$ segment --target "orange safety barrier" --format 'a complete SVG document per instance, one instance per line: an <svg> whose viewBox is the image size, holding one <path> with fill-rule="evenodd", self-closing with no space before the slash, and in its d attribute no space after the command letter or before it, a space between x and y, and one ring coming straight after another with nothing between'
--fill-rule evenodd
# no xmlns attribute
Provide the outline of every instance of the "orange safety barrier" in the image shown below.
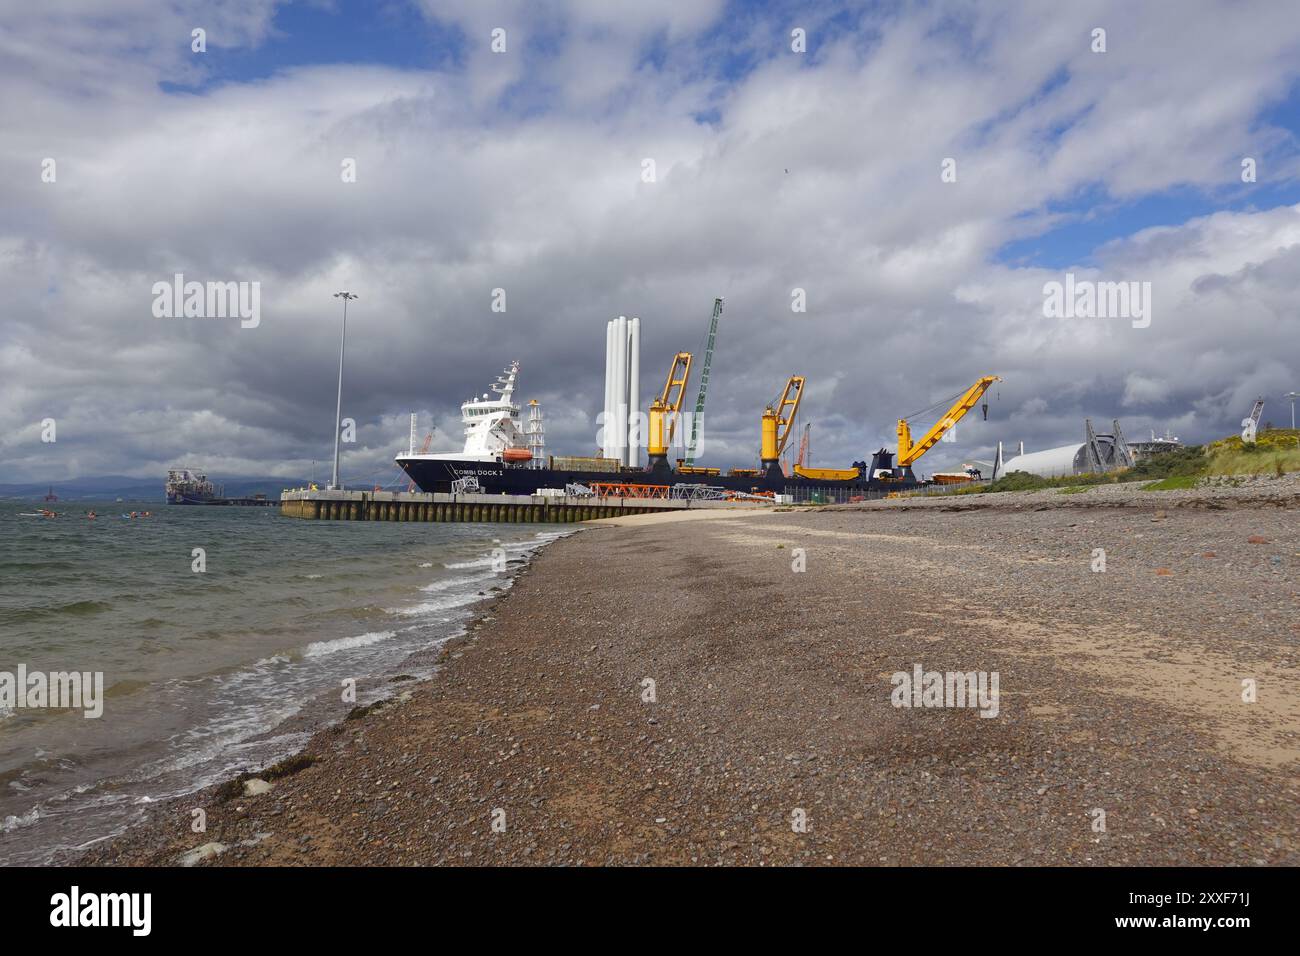
<svg viewBox="0 0 1300 956"><path fill-rule="evenodd" d="M602 497L639 498L646 499L669 499L670 486L662 485L593 482L588 484L595 496Z"/></svg>

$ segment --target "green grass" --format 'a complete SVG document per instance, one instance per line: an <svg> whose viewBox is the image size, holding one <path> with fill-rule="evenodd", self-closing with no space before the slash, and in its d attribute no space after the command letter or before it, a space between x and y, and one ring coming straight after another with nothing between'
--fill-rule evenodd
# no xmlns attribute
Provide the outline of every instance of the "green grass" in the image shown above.
<svg viewBox="0 0 1300 956"><path fill-rule="evenodd" d="M1169 477L1143 485L1143 490L1150 491L1185 490L1195 488L1200 479L1196 476L1184 475Z"/></svg>
<svg viewBox="0 0 1300 956"><path fill-rule="evenodd" d="M1068 486L1070 487L1063 488L1058 491L1059 494L1078 494L1083 493L1089 490L1089 486Z"/></svg>
<svg viewBox="0 0 1300 956"><path fill-rule="evenodd" d="M1239 436L1233 436L1210 444L1206 449L1208 457L1207 473L1213 475L1251 475L1274 474L1279 475L1300 470L1300 431L1289 429L1271 429L1258 434L1256 444L1248 445L1242 442Z"/></svg>

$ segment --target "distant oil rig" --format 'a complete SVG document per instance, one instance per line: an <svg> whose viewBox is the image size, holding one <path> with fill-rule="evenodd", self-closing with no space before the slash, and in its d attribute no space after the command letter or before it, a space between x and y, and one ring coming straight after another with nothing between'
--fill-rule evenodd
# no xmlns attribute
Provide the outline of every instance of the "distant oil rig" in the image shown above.
<svg viewBox="0 0 1300 956"><path fill-rule="evenodd" d="M166 500L168 504L180 505L239 506L274 506L279 502L269 498L264 494L256 494L244 497L224 497L224 487L219 491L205 474L199 474L187 468L169 469L165 487Z"/></svg>

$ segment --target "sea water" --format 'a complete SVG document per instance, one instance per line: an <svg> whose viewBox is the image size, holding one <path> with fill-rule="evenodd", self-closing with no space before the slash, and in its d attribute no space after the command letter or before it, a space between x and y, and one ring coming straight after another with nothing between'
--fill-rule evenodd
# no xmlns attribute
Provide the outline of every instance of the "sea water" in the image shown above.
<svg viewBox="0 0 1300 956"><path fill-rule="evenodd" d="M431 674L440 645L462 630L476 603L510 586L510 572L542 545L568 532L552 525L330 522L284 518L272 507L165 506L154 503L58 503L56 518L30 517L38 508L19 502L0 502L0 674L103 674L102 712L0 705L0 864L35 863L69 858L77 849L119 831L141 816L148 805L272 763L300 748L315 730L346 715L350 707L400 692L406 679Z"/></svg>

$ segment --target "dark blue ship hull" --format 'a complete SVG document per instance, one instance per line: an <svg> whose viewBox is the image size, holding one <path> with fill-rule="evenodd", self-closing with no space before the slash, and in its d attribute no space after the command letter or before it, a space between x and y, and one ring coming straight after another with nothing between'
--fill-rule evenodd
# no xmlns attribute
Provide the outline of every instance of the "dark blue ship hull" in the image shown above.
<svg viewBox="0 0 1300 956"><path fill-rule="evenodd" d="M790 495L796 500L824 499L830 501L847 501L856 498L880 497L889 492L918 487L910 473L899 478L883 479L868 477L880 468L891 469L893 455L882 450L876 454L870 469L862 462L855 463L856 477L844 480L818 479L785 475L778 463L773 463L756 475L732 475L682 474L664 462L642 469L624 468L619 471L572 471L530 467L526 464L398 456L397 463L423 492L449 493L455 480L475 477L482 492L493 494L532 495L542 488L563 489L569 484L619 483L666 486L685 485L705 485L731 492Z"/></svg>

